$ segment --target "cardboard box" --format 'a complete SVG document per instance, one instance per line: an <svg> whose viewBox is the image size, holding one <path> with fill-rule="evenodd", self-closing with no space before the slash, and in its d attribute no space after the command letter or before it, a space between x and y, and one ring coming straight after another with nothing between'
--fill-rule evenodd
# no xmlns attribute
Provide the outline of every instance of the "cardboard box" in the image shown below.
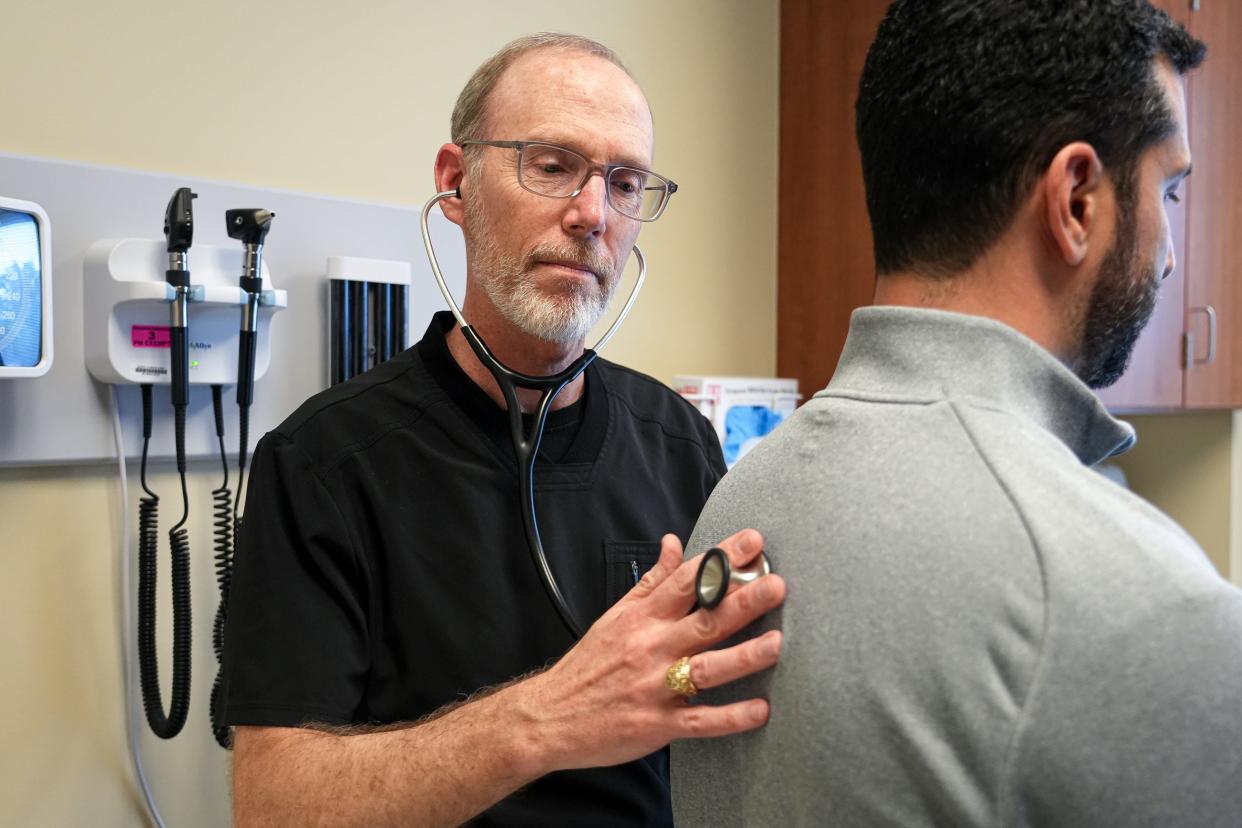
<svg viewBox="0 0 1242 828"><path fill-rule="evenodd" d="M801 396L798 392L797 379L752 377L681 375L673 377L673 388L689 400L712 422L722 446L730 444L728 427L729 411L737 406L765 407L782 419L794 411ZM753 446L753 438L740 448L726 449L726 461L730 466Z"/></svg>

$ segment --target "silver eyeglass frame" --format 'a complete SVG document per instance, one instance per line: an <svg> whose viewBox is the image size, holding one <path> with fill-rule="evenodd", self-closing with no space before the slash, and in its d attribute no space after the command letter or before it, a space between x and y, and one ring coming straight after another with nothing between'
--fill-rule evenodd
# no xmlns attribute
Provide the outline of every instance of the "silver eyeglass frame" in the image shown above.
<svg viewBox="0 0 1242 828"><path fill-rule="evenodd" d="M654 216L645 218L628 214L614 204L610 189L606 187L606 196L608 205L624 217L646 223L654 222L661 217L678 189L676 182L654 171L628 164L604 164L596 162L574 149L546 141L499 141L466 140L457 142L457 146L464 148L468 146L483 146L512 149L517 150L519 159L527 146L544 146L568 153L583 159L587 165L587 169L582 179L573 191L564 195L553 195L529 188L523 181L520 162L517 169L518 184L528 192L545 198L573 198L578 196L586 186L592 176L599 172L606 185L614 171L620 169L631 170L664 181L666 194Z"/></svg>

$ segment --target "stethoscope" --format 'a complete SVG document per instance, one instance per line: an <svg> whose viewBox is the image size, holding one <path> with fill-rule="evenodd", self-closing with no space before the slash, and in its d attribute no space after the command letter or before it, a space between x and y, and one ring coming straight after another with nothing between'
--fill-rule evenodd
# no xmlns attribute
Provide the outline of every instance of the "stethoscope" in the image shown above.
<svg viewBox="0 0 1242 828"><path fill-rule="evenodd" d="M444 198L461 198L459 188L437 193L424 204L420 218L421 232L429 263L439 288L472 351L494 377L506 400L512 441L519 468L519 490L526 541L533 561L550 599L567 629L575 639L582 638L583 630L571 611L547 560L539 533L534 492L534 465L551 404L560 391L584 371L612 337L630 312L644 283L647 269L645 257L637 244L633 248L639 270L636 282L618 316L595 344L559 373L546 376L532 376L508 368L493 355L477 332L467 323L447 284L437 260L429 228L429 215L432 208ZM745 569L732 569L722 549L714 548L703 556L696 580L699 605L711 609L722 601L730 584L743 584L770 571L762 552L757 563ZM528 436L523 428L522 411L517 396L517 387L542 392Z"/></svg>

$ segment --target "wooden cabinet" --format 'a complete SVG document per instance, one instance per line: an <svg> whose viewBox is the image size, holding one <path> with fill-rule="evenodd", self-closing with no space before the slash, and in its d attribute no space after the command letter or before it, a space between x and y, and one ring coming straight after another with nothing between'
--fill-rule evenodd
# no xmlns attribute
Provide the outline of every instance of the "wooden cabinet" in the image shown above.
<svg viewBox="0 0 1242 828"><path fill-rule="evenodd" d="M1194 171L1187 182L1189 190L1186 257L1186 329L1194 344L1191 364L1185 371L1184 402L1187 408L1242 407L1242 288L1237 284L1242 277L1242 149L1242 6L1237 0L1197 0L1190 16L1190 31L1208 45L1208 59L1189 79L1190 134ZM1210 332L1216 335L1213 361L1206 363ZM1209 331L1207 307L1214 311L1216 331Z"/></svg>
<svg viewBox="0 0 1242 828"><path fill-rule="evenodd" d="M826 384L835 370L853 309L871 303L874 286L873 253L854 127L854 101L866 53L888 5L887 0L782 0L781 19L779 249L778 264L778 375L798 378L801 392L808 397ZM1157 311L1138 343L1127 376L1100 395L1116 411L1142 411L1242 407L1242 284L1235 290L1234 281L1242 278L1242 145L1242 9L1242 0L1155 0L1209 46L1209 59L1189 77L1187 88L1189 127L1195 173L1186 182L1182 206L1169 209L1178 268L1163 284ZM1216 335L1209 364L1210 332ZM1209 306L1215 323L1209 332Z"/></svg>
<svg viewBox="0 0 1242 828"><path fill-rule="evenodd" d="M1208 60L1189 75L1186 86L1190 141L1195 173L1185 182L1182 209L1169 211L1179 270L1163 285L1156 315L1141 338L1125 378L1100 394L1114 410L1127 411L1229 408L1242 407L1242 293L1233 284L1242 274L1242 164L1236 154L1242 135L1242 57L1235 48L1242 43L1242 7L1234 0L1161 0L1157 3L1208 45Z"/></svg>
<svg viewBox="0 0 1242 828"><path fill-rule="evenodd" d="M845 340L852 311L873 301L874 261L858 150L854 133L854 105L865 57L888 4L887 0L783 0L781 10L780 123L778 298L778 376L797 378L804 399L825 386L832 375Z"/></svg>

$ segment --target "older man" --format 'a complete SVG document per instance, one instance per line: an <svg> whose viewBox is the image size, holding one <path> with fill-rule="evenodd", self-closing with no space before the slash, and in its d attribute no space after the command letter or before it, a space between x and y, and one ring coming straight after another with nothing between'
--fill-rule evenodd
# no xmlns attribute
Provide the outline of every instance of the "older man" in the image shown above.
<svg viewBox="0 0 1242 828"><path fill-rule="evenodd" d="M877 261L876 306L856 310L838 369L828 387L732 471L715 491L691 541L706 544L760 517L773 563L800 588L781 613L788 650L774 673L715 695L769 694L774 717L764 730L708 743L677 743L672 754L676 816L683 825L1238 826L1242 819L1242 593L1221 579L1193 541L1165 515L1089 468L1133 443L1133 429L1111 417L1091 391L1117 379L1175 261L1166 211L1191 168L1181 76L1203 59L1203 46L1145 0L897 0L889 9L867 58L859 91L857 126Z"/></svg>
<svg viewBox="0 0 1242 828"><path fill-rule="evenodd" d="M650 378L599 359L557 396L540 451L536 488L543 541L572 615L594 624L575 648L527 555L517 495L518 481L503 394L447 313L440 313L418 345L375 371L315 397L261 442L256 455L226 634L227 720L236 727L234 781L237 824L455 825L478 815L478 825L669 825L666 744L672 738L742 731L766 721L767 703L759 699L710 710L686 706L683 692L726 682L776 662L779 634L723 652L695 655L783 600L783 583L774 576L734 593L714 615L691 614L693 565L681 563L681 543L724 468L710 425L687 403ZM585 335L609 303L643 222L657 219L676 187L650 170L653 148L652 116L641 90L611 51L583 38L547 35L517 40L483 65L466 86L454 111L452 139L435 158L436 188L460 193L442 208L465 231L468 273L463 315L501 361L527 375L553 375L583 353ZM739 563L755 556L762 540L752 530L724 544ZM669 668L691 655L686 674ZM522 391L523 411L538 397Z"/></svg>

